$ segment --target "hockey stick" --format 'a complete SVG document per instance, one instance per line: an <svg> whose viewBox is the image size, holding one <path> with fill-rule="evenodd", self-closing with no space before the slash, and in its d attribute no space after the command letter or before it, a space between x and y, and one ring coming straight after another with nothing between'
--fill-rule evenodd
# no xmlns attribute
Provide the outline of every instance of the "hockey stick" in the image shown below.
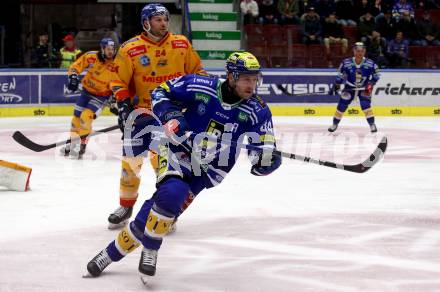
<svg viewBox="0 0 440 292"><path fill-rule="evenodd" d="M384 155L387 148L388 142L386 137L384 136L374 151L369 156L366 160L361 163L353 165L349 165L332 162L299 155L292 153L288 153L277 150L273 150L273 154L290 159L298 160L310 163L321 165L328 167L335 168L351 172L359 173L363 173L367 171L373 167L377 163L381 160ZM235 147L239 147L244 149L261 152L266 151L263 148L249 144L241 144L234 141L228 140L217 139L216 137L209 136L205 136L206 138L217 142L223 144ZM193 133L190 136L193 140L196 135Z"/></svg>
<svg viewBox="0 0 440 292"><path fill-rule="evenodd" d="M25 147L33 151L37 152L41 152L59 146L65 145L66 143L72 140L71 139L66 140L46 145L39 144L34 142L25 136L22 132L18 131L16 131L12 136L15 141ZM93 136L112 131L113 130L117 129L120 127L117 125L116 125L96 131L88 135L83 135L76 138L71 141L73 141L75 141L84 138Z"/></svg>

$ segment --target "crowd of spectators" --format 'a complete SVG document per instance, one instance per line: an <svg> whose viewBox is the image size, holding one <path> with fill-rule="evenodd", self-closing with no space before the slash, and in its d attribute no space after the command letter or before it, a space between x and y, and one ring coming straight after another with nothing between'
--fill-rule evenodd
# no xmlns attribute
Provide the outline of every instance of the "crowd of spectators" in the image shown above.
<svg viewBox="0 0 440 292"><path fill-rule="evenodd" d="M313 44L324 44L328 55L330 52L330 45L334 43L340 43L343 51L347 51L348 43L343 27L356 27L360 40L366 44L368 55L382 67L406 67L412 61L408 56L408 46L440 46L440 24L432 20L430 9L440 9L440 0L419 0L412 2L405 0L260 0L242 0L240 7L242 12L244 24L272 24L287 25L292 24L297 25L301 35L301 42L306 45ZM415 8L423 11L421 16L415 19Z"/></svg>
<svg viewBox="0 0 440 292"><path fill-rule="evenodd" d="M79 57L82 52L76 45L74 35L70 33L65 36L62 40L64 45L60 48L58 48L49 40L49 36L47 32L41 32L38 37L38 41L32 52L31 57L31 66L34 68L61 68L66 69Z"/></svg>

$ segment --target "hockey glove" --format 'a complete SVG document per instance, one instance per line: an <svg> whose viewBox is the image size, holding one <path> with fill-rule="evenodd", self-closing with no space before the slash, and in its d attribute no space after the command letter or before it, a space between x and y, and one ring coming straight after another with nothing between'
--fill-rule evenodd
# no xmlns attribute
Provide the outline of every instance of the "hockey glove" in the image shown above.
<svg viewBox="0 0 440 292"><path fill-rule="evenodd" d="M164 126L165 130L166 137L172 137L175 135L179 137L184 135L187 130L187 126L185 118L182 116L169 120Z"/></svg>
<svg viewBox="0 0 440 292"><path fill-rule="evenodd" d="M69 82L67 86L68 90L72 91L70 92L74 92L78 89L79 83L79 79L77 74L72 74L67 78L69 78Z"/></svg>
<svg viewBox="0 0 440 292"><path fill-rule="evenodd" d="M338 94L338 92L340 89L341 85L339 84L334 84L330 89L328 94L330 95L334 95Z"/></svg>
<svg viewBox="0 0 440 292"><path fill-rule="evenodd" d="M118 124L120 129L123 134L124 132L125 124L127 119L130 114L134 109L134 108L131 103L130 99L126 99L117 103L118 109Z"/></svg>
<svg viewBox="0 0 440 292"><path fill-rule="evenodd" d="M263 153L258 153L258 162L252 166L251 170L251 174L258 176L263 176L268 175L274 171L281 165L282 161L282 160L281 156L271 154L270 163L269 165L264 166L262 165Z"/></svg>
<svg viewBox="0 0 440 292"><path fill-rule="evenodd" d="M373 84L369 83L366 87L364 91L364 96L370 97L372 93L373 89Z"/></svg>
<svg viewBox="0 0 440 292"><path fill-rule="evenodd" d="M113 114L117 116L119 116L119 112L116 100L115 100L113 96L108 102L109 111Z"/></svg>

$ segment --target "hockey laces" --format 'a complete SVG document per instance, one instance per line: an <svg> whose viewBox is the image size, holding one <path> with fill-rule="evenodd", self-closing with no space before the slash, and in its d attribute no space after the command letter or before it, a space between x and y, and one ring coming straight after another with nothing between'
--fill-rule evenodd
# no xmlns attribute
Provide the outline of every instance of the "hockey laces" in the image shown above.
<svg viewBox="0 0 440 292"><path fill-rule="evenodd" d="M119 207L119 208L115 210L114 215L119 216L117 217L122 217L128 212L128 208L123 207Z"/></svg>
<svg viewBox="0 0 440 292"><path fill-rule="evenodd" d="M142 254L142 264L144 265L155 266L157 257L157 251L155 250L144 250L144 252Z"/></svg>
<svg viewBox="0 0 440 292"><path fill-rule="evenodd" d="M105 251L104 249L97 257L95 260L96 263L101 271L111 263L112 261L111 259Z"/></svg>

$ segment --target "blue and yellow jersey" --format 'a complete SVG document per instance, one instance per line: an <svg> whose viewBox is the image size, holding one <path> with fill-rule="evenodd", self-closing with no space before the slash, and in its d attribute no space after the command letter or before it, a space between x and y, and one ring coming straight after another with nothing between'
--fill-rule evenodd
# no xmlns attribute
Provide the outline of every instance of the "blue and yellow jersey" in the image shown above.
<svg viewBox="0 0 440 292"><path fill-rule="evenodd" d="M275 141L271 111L261 98L255 95L247 100L242 99L234 104L223 103L221 86L225 81L217 77L209 77L192 74L177 78L163 83L152 93L153 111L163 122L167 120L167 114L173 111L181 111L185 109L184 115L190 131L197 133L203 133L227 140L232 140L241 143L246 136L252 145L275 148ZM215 156L209 164L218 170L217 175L224 176L231 170L235 163L239 153L236 148L223 145L215 145L220 147L211 155Z"/></svg>
<svg viewBox="0 0 440 292"><path fill-rule="evenodd" d="M354 60L354 58L345 58L341 63L338 70L338 74L336 80L336 84L345 84L345 90L360 88L364 89L368 84L374 85L379 80L380 76L379 69L377 65L372 60L367 58L363 58L362 62L358 65Z"/></svg>

